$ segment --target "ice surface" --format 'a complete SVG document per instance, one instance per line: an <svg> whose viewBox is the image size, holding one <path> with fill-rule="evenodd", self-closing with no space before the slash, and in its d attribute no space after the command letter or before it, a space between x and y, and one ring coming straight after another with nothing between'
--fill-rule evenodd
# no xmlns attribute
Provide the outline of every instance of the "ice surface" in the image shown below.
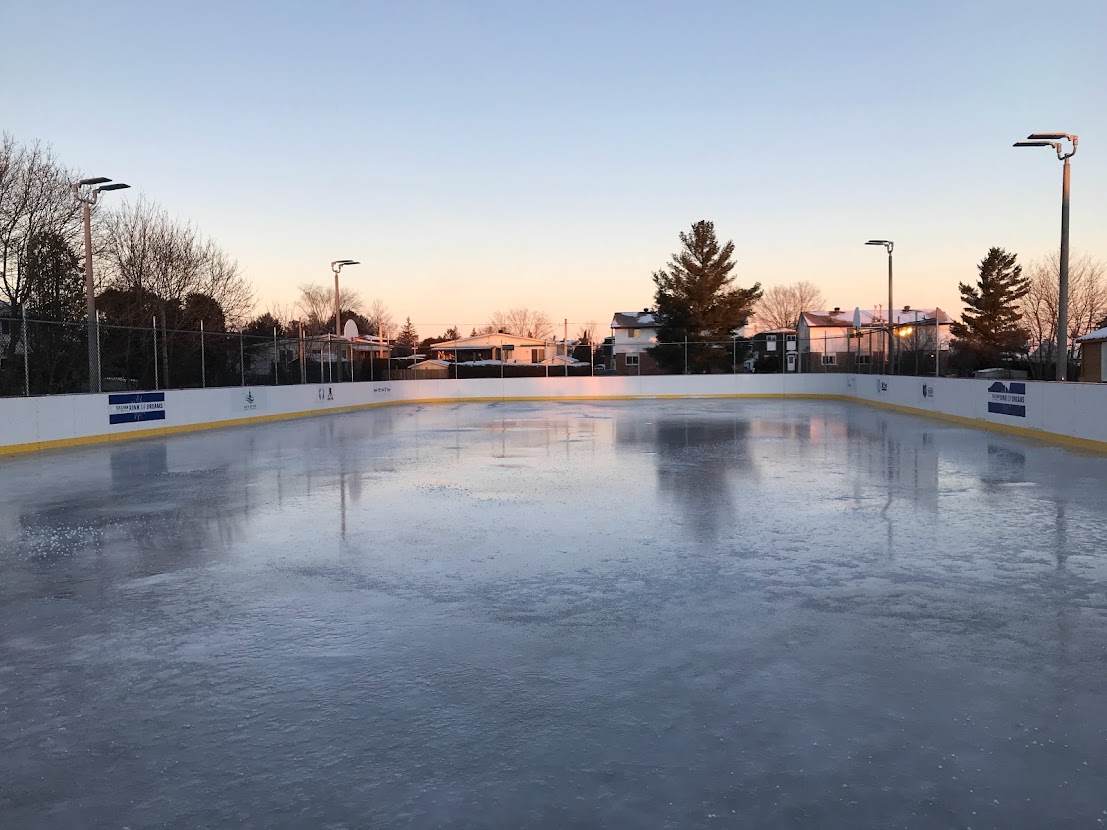
<svg viewBox="0 0 1107 830"><path fill-rule="evenodd" d="M1093 827L1107 808L1107 563L1107 465L1102 457L835 402L642 401L629 403L504 404L396 408L39 455L0 463L0 827L694 827Z"/></svg>

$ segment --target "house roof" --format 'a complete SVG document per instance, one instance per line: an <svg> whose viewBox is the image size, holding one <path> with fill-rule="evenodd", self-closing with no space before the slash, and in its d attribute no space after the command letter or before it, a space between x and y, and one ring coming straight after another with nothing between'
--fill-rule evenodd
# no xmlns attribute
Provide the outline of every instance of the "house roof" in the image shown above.
<svg viewBox="0 0 1107 830"><path fill-rule="evenodd" d="M653 328L658 326L659 322L652 311L644 310L641 312L616 312L613 317L611 328L615 329L632 328Z"/></svg>
<svg viewBox="0 0 1107 830"><path fill-rule="evenodd" d="M1107 326L1077 338L1077 342L1086 342L1107 341Z"/></svg>
<svg viewBox="0 0 1107 830"><path fill-rule="evenodd" d="M848 327L853 325L853 311L839 310L807 311L801 313L800 318L809 328L836 327ZM894 325L898 326L929 322L932 326L937 313L939 325L947 325L953 320L939 308L919 308L905 310L897 309L892 316ZM887 325L887 318L875 310L867 310L861 309L860 314L862 328Z"/></svg>
<svg viewBox="0 0 1107 830"><path fill-rule="evenodd" d="M430 348L438 350L471 349L478 349L489 348L507 343L519 346L546 346L548 341L540 339L493 332L433 344Z"/></svg>
<svg viewBox="0 0 1107 830"><path fill-rule="evenodd" d="M800 318L810 327L848 327L852 325L852 319L846 319L844 315L840 315L836 316L832 313L820 312L802 312Z"/></svg>
<svg viewBox="0 0 1107 830"><path fill-rule="evenodd" d="M422 371L427 371L433 369L443 369L452 366L452 363L447 361L434 359L421 360L413 364L410 368L417 372Z"/></svg>

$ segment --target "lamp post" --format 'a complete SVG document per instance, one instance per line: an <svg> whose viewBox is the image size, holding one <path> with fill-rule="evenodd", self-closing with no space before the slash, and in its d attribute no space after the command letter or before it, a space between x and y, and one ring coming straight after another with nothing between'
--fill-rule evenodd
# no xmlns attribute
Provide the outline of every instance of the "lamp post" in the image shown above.
<svg viewBox="0 0 1107 830"><path fill-rule="evenodd" d="M887 323L888 339L888 373L894 373L894 337L893 318L894 314L893 297L893 254L894 242L886 240L869 240L864 244L885 246L888 256L888 319Z"/></svg>
<svg viewBox="0 0 1107 830"><path fill-rule="evenodd" d="M1028 136L1028 140L1014 143L1013 147L1052 147L1063 164L1063 172L1059 282L1057 337L1056 380L1065 381L1067 374L1067 347L1069 239L1070 167L1070 160L1077 150L1079 136L1063 133L1033 133ZM1065 151L1064 141L1071 143L1071 150Z"/></svg>
<svg viewBox="0 0 1107 830"><path fill-rule="evenodd" d="M335 333L337 337L342 337L342 330L340 316L339 274L343 266L356 265L361 263L348 259L343 259L330 262L335 278Z"/></svg>
<svg viewBox="0 0 1107 830"><path fill-rule="evenodd" d="M339 274L343 266L360 264L359 262L348 259L343 259L330 262L334 273L335 281L335 336L340 339L343 335L340 314L340 305ZM337 349L337 342L335 344L334 357L339 360ZM352 365L352 351L349 357ZM339 381L341 381L341 364L340 367L340 376Z"/></svg>
<svg viewBox="0 0 1107 830"><path fill-rule="evenodd" d="M95 290L92 267L91 208L98 202L100 193L130 188L128 184L112 182L111 178L101 177L92 177L74 181L71 186L74 199L82 205L84 240L88 357L89 392L101 392L100 375L98 364L98 325L95 302Z"/></svg>

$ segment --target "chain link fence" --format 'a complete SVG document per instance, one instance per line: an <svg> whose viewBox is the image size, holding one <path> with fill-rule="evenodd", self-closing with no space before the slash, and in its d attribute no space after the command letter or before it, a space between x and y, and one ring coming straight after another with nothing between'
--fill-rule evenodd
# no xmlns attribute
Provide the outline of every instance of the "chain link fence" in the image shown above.
<svg viewBox="0 0 1107 830"><path fill-rule="evenodd" d="M897 334L893 357L888 357L885 332L877 330L838 336L823 335L807 341L793 333L766 333L723 341L693 340L667 343L609 338L600 346L549 344L546 349L526 350L531 363L509 351L490 350L485 359L468 359L465 354L430 346L427 354L396 358L387 347L359 344L331 336L254 336L246 334L100 324L93 328L91 352L87 325L0 317L0 396L43 395L98 391L106 392L386 380L539 377L576 377L587 375L721 374L726 373L889 373L934 376L948 366L948 340L935 349L935 333L911 329Z"/></svg>
<svg viewBox="0 0 1107 830"><path fill-rule="evenodd" d="M606 369L614 374L642 375L743 373L772 374L849 373L933 376L949 372L949 339L946 333L906 328L896 332L891 355L887 347L887 333L881 329L863 330L858 333L826 334L806 338L794 332L768 332L728 341L628 342L615 341L612 354L605 359Z"/></svg>

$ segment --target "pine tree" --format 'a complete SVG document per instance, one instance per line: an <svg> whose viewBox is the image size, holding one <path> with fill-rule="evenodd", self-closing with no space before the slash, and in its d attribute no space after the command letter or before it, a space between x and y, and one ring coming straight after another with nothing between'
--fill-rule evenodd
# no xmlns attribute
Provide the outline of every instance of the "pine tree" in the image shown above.
<svg viewBox="0 0 1107 830"><path fill-rule="evenodd" d="M401 329L396 339L397 350L404 353L402 356L410 355L414 353L419 342L418 335L416 329L408 316L404 325Z"/></svg>
<svg viewBox="0 0 1107 830"><path fill-rule="evenodd" d="M973 369L988 365L997 365L1007 356L1025 352L1029 334L1020 321L1019 301L1029 292L1030 280L1022 276L1022 267L1016 263L1017 255L993 246L979 266L979 279L975 285L960 284L959 288L965 308L961 321L950 326L954 339L952 346L960 355L958 362L965 369Z"/></svg>
<svg viewBox="0 0 1107 830"><path fill-rule="evenodd" d="M44 232L31 237L22 267L30 289L27 299L28 340L23 353L33 355L34 394L46 394L72 390L80 387L82 366L86 349L82 325L50 325L40 321L55 323L83 322L85 307L84 277L79 258L58 232Z"/></svg>
<svg viewBox="0 0 1107 830"><path fill-rule="evenodd" d="M664 370L676 372L684 371L686 358L689 372L701 372L729 369L734 359L730 352L734 331L746 324L755 304L762 294L759 282L748 288L734 287L733 241L720 246L712 222L702 220L693 224L690 233L680 233L682 248L665 268L654 273L656 313L660 324L657 335L659 345L651 349L650 353Z"/></svg>

